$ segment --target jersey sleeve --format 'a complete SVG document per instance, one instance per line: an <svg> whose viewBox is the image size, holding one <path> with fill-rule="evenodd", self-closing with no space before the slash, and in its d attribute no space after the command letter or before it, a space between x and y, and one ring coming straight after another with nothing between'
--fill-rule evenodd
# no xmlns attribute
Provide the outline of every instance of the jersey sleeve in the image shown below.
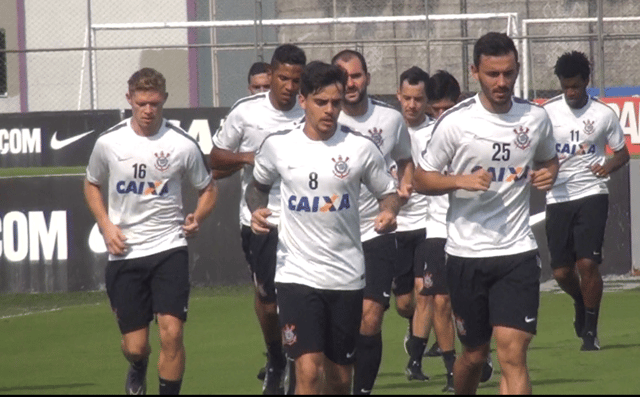
<svg viewBox="0 0 640 397"><path fill-rule="evenodd" d="M403 121L399 121L399 125L397 133L398 137L397 141L391 152L391 158L397 162L399 160L411 159L411 139L407 127Z"/></svg>
<svg viewBox="0 0 640 397"><path fill-rule="evenodd" d="M556 141L554 137L552 123L545 110L544 113L544 118L539 127L540 140L535 152L534 161L539 162L544 162L553 159L557 154L555 146L556 146Z"/></svg>
<svg viewBox="0 0 640 397"><path fill-rule="evenodd" d="M395 180L388 171L386 163L382 154L376 146L371 141L366 147L366 151L363 157L365 162L363 168L362 182L367 188L376 198L380 198L388 194L395 192L397 185Z"/></svg>
<svg viewBox="0 0 640 397"><path fill-rule="evenodd" d="M212 142L215 147L235 152L238 150L242 142L243 132L243 119L239 110L239 108L235 108L230 112L212 138Z"/></svg>
<svg viewBox="0 0 640 397"><path fill-rule="evenodd" d="M277 163L276 165L277 157L273 137L268 137L263 143L256 153L254 163L253 175L255 180L259 183L265 185L270 186L278 180L279 174L277 170Z"/></svg>
<svg viewBox="0 0 640 397"><path fill-rule="evenodd" d="M190 146L187 163L187 174L192 185L198 190L205 188L211 181L212 177L207 161L205 157L197 145L194 144Z"/></svg>
<svg viewBox="0 0 640 397"><path fill-rule="evenodd" d="M106 153L106 147L104 139L98 139L95 144L89 159L88 165L86 169L86 179L91 183L97 185L102 185L107 179L109 170Z"/></svg>
<svg viewBox="0 0 640 397"><path fill-rule="evenodd" d="M607 143L611 150L615 152L623 149L626 144L626 142L623 131L618 118L612 110L608 118L607 139Z"/></svg>
<svg viewBox="0 0 640 397"><path fill-rule="evenodd" d="M431 137L427 139L419 160L419 166L426 171L435 171L439 172L447 167L451 162L456 151L456 141L453 130L448 129L445 124L440 123L432 130Z"/></svg>

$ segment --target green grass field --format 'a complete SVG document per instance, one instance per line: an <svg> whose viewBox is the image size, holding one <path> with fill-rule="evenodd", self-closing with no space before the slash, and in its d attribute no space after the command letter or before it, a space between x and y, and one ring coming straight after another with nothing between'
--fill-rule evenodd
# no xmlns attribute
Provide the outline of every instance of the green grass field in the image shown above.
<svg viewBox="0 0 640 397"><path fill-rule="evenodd" d="M0 385L0 394L122 394L127 364L119 350L119 332L103 292L62 294L0 295ZM579 352L580 342L573 334L572 319L573 307L569 298L563 294L544 292L541 298L538 336L533 340L529 355L529 364L534 394L640 394L640 378L637 374L640 367L640 318L637 314L640 288L624 291L606 292L603 301L599 331L602 348L600 352ZM257 371L264 363L263 346L252 306L252 293L249 286L193 289L186 329L187 367L182 390L184 394L261 394L261 383L256 378ZM374 394L440 394L445 380L441 358L425 358L423 367L432 380L424 383L408 382L403 371L407 361L402 345L406 322L391 309L384 318L384 355ZM478 390L479 394L498 394L499 366L494 356L496 375ZM148 378L149 394L158 394L156 370L151 365ZM156 361L158 352L157 328L152 325L152 361Z"/></svg>

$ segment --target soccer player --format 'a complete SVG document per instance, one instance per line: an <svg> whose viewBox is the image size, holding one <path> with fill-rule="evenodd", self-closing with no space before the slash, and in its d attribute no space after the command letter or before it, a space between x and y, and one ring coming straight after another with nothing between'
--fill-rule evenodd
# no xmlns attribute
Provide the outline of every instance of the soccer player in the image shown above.
<svg viewBox="0 0 640 397"><path fill-rule="evenodd" d="M214 169L226 173L231 173L243 168L242 183L242 198L251 177L254 163L255 152L269 133L274 132L302 119L304 112L297 102L300 80L306 60L305 52L298 47L290 44L284 44L275 49L271 63L272 76L270 91L241 99L234 104L224 122L213 138L213 147L209 157ZM268 357L263 387L264 394L282 393L283 388L284 369L286 365L278 319L274 281L278 235L277 227L264 236L251 233L251 215L244 199L240 200L240 218L242 245L245 256L249 264L255 288L255 310L265 342ZM280 186L274 183L269 202L269 208L272 212L271 221L277 225L280 211Z"/></svg>
<svg viewBox="0 0 640 397"><path fill-rule="evenodd" d="M456 327L464 350L454 363L454 386L456 394L472 394L476 392L483 366L487 359L492 335L495 339L498 359L502 370L500 392L504 394L531 393L531 386L526 361L528 346L536 331L539 302L540 261L534 236L529 225L529 202L531 185L546 192L552 187L557 173L558 163L550 119L543 108L527 101L511 97L519 69L518 56L514 43L506 34L491 32L479 38L474 46L474 63L470 70L482 88L479 94L458 104L438 119L426 151L421 157L414 182L417 191L432 195L449 194L449 209L447 213L446 275Z"/></svg>
<svg viewBox="0 0 640 397"><path fill-rule="evenodd" d="M248 89L251 95L258 94L256 93L266 92L270 90L271 84L270 85L271 76L270 65L265 62L254 62L250 68L248 74Z"/></svg>
<svg viewBox="0 0 640 397"><path fill-rule="evenodd" d="M361 189L360 202L360 219L361 235L365 257L366 283L364 294L362 320L358 342L353 391L356 394L370 394L377 376L382 356L382 323L384 312L389 306L396 253L395 235L391 233L380 234L375 229L375 218L377 211L377 203L375 197L366 189ZM365 59L358 51L344 50L333 56L332 63L344 69L348 77L339 122L372 139L381 150L390 169L393 160L398 166L399 187L398 192L401 199L407 200L412 190L413 168L410 138L400 112L382 102L369 98L367 91L370 80Z"/></svg>
<svg viewBox="0 0 640 397"><path fill-rule="evenodd" d="M253 182L246 191L246 200L252 212L252 227L255 233L266 233L274 227L266 204L271 185L281 178L282 200L276 279L278 304L284 344L289 356L295 358L296 376L296 394L349 394L362 308L363 289L365 284L364 263L359 226L359 196L362 184L379 200L378 214L375 219L375 231L382 233L395 229L399 205L395 181L388 173L387 165L376 144L337 122L347 77L339 67L316 61L309 64L303 73L299 101L305 112L305 122L301 126L268 136L256 155Z"/></svg>
<svg viewBox="0 0 640 397"><path fill-rule="evenodd" d="M602 247L608 212L608 175L628 162L629 154L618 118L607 105L589 96L586 90L589 83L590 69L589 61L582 52L572 51L560 56L555 65L555 73L558 78L563 93L545 103L544 107L552 120L560 166L557 180L552 190L547 193L546 230L554 277L562 289L573 298L575 310L574 328L577 336L583 338L582 351L600 350L597 334L598 314L603 291L603 283L599 268L602 258ZM605 150L606 144L614 151L613 156L607 160Z"/></svg>
<svg viewBox="0 0 640 397"><path fill-rule="evenodd" d="M163 106L168 96L164 77L154 69L144 68L130 76L126 97L132 109L132 117L119 123L101 135L97 140L89 160L84 185L84 193L89 208L96 220L109 253L109 261L106 268L106 286L108 297L122 335L121 347L125 357L130 363L125 386L126 394L146 394L146 371L151 348L149 342L149 322L155 317L159 328L160 344L158 371L160 382L159 394L179 394L185 367L185 348L183 344L183 328L187 315L190 286L187 240L198 232L199 226L216 205L217 191L205 158L196 142L184 131L162 117ZM183 211L181 184L184 177L200 192L195 210L184 218ZM104 187L108 198L108 212L103 199Z"/></svg>

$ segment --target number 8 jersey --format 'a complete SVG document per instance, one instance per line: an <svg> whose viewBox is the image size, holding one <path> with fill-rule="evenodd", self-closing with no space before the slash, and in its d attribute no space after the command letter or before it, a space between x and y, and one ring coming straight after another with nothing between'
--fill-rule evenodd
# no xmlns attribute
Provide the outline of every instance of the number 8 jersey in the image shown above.
<svg viewBox="0 0 640 397"><path fill-rule="evenodd" d="M89 182L101 186L107 186L109 218L114 225L118 226L126 237L127 253L122 256L109 255L109 260L128 259L147 256L173 248L188 245L181 229L184 219L181 188L182 178L187 178L198 191L204 188L211 182L211 174L202 152L196 142L184 131L163 119L159 131L151 137L139 136L131 127L129 118L103 133L97 140L89 160L85 176Z"/></svg>

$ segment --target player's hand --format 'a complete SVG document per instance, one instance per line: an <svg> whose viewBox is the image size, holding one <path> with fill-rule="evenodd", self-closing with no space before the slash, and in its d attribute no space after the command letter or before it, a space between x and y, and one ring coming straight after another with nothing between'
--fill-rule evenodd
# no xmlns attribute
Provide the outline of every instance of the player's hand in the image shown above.
<svg viewBox="0 0 640 397"><path fill-rule="evenodd" d="M606 170L602 165L598 164L595 164L590 167L592 173L598 177L604 177L608 176L608 172Z"/></svg>
<svg viewBox="0 0 640 397"><path fill-rule="evenodd" d="M410 182L405 184L400 184L400 185L397 190L397 195L398 193L399 198L405 202L408 200L413 192L413 186Z"/></svg>
<svg viewBox="0 0 640 397"><path fill-rule="evenodd" d="M108 252L113 255L120 256L125 254L128 248L126 242L127 238L122 232L119 227L111 223L101 230Z"/></svg>
<svg viewBox="0 0 640 397"><path fill-rule="evenodd" d="M185 219L182 229L184 233L186 238L189 238L194 236L198 233L199 229L199 224L196 219L194 214L188 214Z"/></svg>
<svg viewBox="0 0 640 397"><path fill-rule="evenodd" d="M390 211L382 210L377 216L374 221L374 229L377 233L381 234L388 233L393 231L397 228L396 215Z"/></svg>
<svg viewBox="0 0 640 397"><path fill-rule="evenodd" d="M267 234L271 229L277 226L271 223L266 219L273 213L267 208L259 208L252 213L251 222L251 228L254 234Z"/></svg>
<svg viewBox="0 0 640 397"><path fill-rule="evenodd" d="M477 170L471 174L459 176L459 188L469 191L487 191L489 188L493 178L493 175L487 171L481 168Z"/></svg>
<svg viewBox="0 0 640 397"><path fill-rule="evenodd" d="M542 168L531 172L531 181L533 186L539 190L546 191L550 190L553 186L554 178L550 171L546 168Z"/></svg>

